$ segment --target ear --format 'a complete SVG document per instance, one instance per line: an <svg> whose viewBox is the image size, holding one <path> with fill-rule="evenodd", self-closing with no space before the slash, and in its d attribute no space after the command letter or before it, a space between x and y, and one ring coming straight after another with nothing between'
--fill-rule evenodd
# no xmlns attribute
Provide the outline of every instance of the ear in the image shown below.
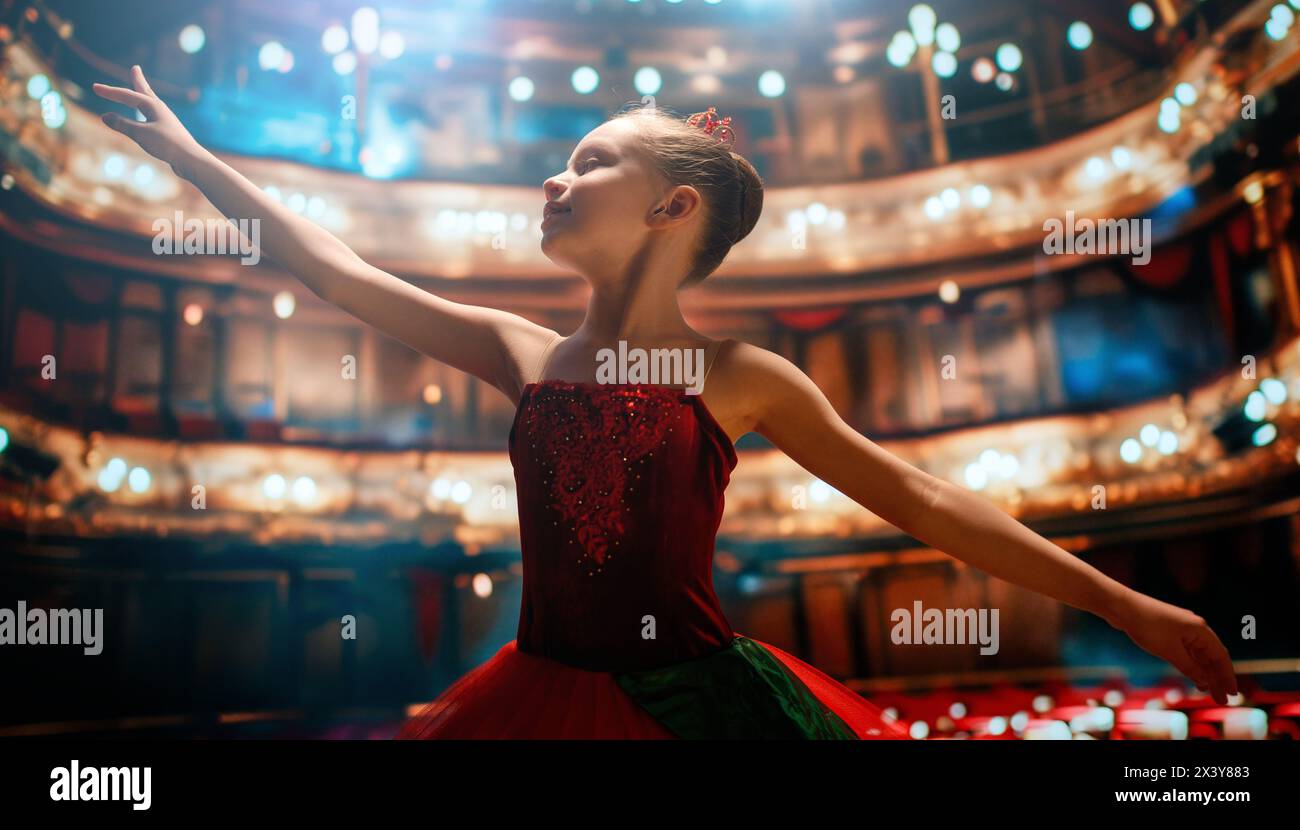
<svg viewBox="0 0 1300 830"><path fill-rule="evenodd" d="M688 185L677 185L665 197L663 202L652 212L651 216L656 226L665 227L687 221L698 211L702 208L702 198L698 190Z"/></svg>

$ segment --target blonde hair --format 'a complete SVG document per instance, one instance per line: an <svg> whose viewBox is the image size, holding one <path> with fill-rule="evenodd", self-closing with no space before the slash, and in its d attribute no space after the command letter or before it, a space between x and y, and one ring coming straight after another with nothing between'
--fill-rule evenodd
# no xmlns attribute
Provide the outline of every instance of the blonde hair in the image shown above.
<svg viewBox="0 0 1300 830"><path fill-rule="evenodd" d="M699 245L691 269L679 287L698 284L716 270L734 245L747 236L756 224L762 209L764 184L748 160L702 129L689 124L679 115L651 105L631 105L610 118L636 118L642 147L661 174L673 185L690 185L700 192L705 203L706 217L700 236Z"/></svg>

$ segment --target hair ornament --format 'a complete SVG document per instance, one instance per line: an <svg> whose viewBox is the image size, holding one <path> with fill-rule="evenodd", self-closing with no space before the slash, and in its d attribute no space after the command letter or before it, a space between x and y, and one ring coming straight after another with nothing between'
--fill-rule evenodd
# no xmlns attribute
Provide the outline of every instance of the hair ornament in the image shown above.
<svg viewBox="0 0 1300 830"><path fill-rule="evenodd" d="M731 126L732 120L730 116L719 118L715 107L711 106L706 111L693 114L687 118L686 123L701 130L729 147L735 143L735 133Z"/></svg>

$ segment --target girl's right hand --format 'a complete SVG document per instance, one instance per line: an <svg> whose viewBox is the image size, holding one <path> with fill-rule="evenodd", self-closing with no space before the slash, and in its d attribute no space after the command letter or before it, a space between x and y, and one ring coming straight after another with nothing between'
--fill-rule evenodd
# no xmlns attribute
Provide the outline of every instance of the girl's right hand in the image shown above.
<svg viewBox="0 0 1300 830"><path fill-rule="evenodd" d="M192 164L205 151L160 98L152 91L139 66L135 64L131 71L135 90L95 83L92 88L98 96L139 110L148 121L142 122L126 118L116 113L106 113L102 118L105 124L130 138L152 156L170 165L175 173L182 178L190 180Z"/></svg>

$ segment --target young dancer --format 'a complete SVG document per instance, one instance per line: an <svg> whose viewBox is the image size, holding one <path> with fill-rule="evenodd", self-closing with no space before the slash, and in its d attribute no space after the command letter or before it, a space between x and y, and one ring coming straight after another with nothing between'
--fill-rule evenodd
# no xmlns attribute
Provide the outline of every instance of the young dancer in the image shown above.
<svg viewBox="0 0 1300 830"><path fill-rule="evenodd" d="M286 208L198 144L133 66L133 89L95 84L96 94L144 113L147 123L108 114L104 120L197 187L226 217L260 220L262 249L318 295L417 350L494 385L518 407L508 443L518 489L524 592L517 638L457 682L403 727L398 737L585 738L755 737L902 738L906 733L865 700L791 654L730 630L711 585L712 553L739 436L756 430L814 475L915 538L991 574L1098 615L1148 652L1170 663L1221 704L1238 689L1227 650L1200 616L1127 588L1019 523L982 498L896 459L842 421L815 384L792 363L766 350L735 340L712 340L688 327L678 307L678 290L706 278L758 221L764 185L749 163L729 148L730 127L711 110L684 121L650 107L621 112L582 138L564 170L545 181L541 248L550 261L582 275L591 287L584 322L567 338L508 312L447 301L369 265L330 233ZM704 350L708 395L667 384L610 383L597 372L603 349L617 349Z"/></svg>

